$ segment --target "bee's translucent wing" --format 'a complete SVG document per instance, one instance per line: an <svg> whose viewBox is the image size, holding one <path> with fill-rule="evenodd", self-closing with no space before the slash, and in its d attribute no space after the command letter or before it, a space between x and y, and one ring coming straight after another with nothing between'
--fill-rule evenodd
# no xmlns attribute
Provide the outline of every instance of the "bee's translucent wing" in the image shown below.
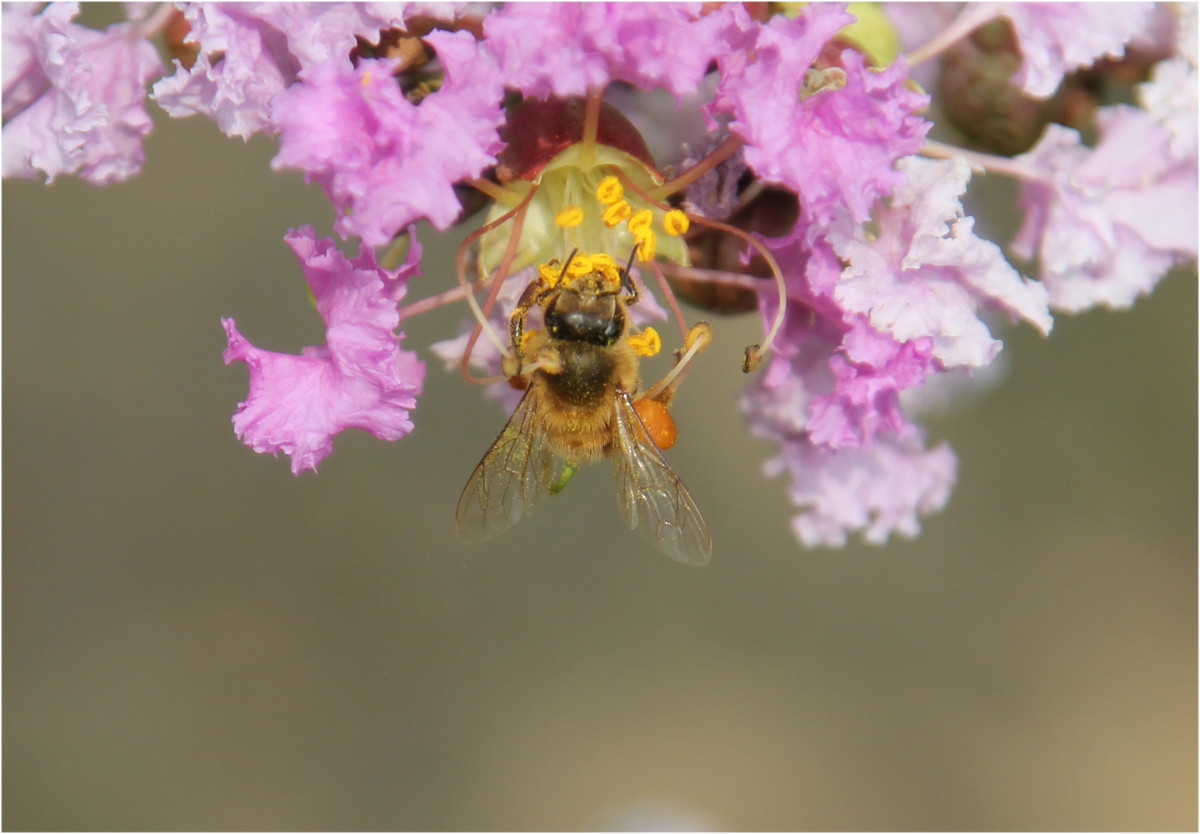
<svg viewBox="0 0 1200 834"><path fill-rule="evenodd" d="M556 458L546 443L540 426L536 389L530 388L517 406L504 428L473 472L461 495L456 512L458 534L466 541L479 541L493 537L532 513L556 477Z"/></svg>
<svg viewBox="0 0 1200 834"><path fill-rule="evenodd" d="M628 526L639 531L674 559L696 565L707 564L711 555L711 541L709 532L699 510L687 490L674 473L645 429L627 393L618 392L615 402L612 432L612 457L618 503Z"/></svg>

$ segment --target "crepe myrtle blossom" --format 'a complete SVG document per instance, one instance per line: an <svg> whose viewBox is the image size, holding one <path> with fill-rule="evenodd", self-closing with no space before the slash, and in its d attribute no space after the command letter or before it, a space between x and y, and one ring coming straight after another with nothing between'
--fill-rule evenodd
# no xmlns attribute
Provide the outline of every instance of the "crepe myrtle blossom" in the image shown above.
<svg viewBox="0 0 1200 834"><path fill-rule="evenodd" d="M163 72L157 51L144 34L154 29L163 16L145 23L117 23L100 32L72 23L79 11L78 3L51 4L39 11L37 4L5 3L2 8L3 48L3 177L35 178L41 172L49 183L62 174L76 174L97 186L120 181L140 171L144 158L141 140L153 127L145 106L145 85Z"/></svg>
<svg viewBox="0 0 1200 834"><path fill-rule="evenodd" d="M457 181L480 174L493 161L503 114L497 105L504 91L492 62L468 32L430 32L423 41L436 51L445 73L439 90L415 104L404 95L394 77L399 61L361 60L356 68L342 62L327 61L303 73L304 83L295 84L273 100L271 115L280 132L280 150L272 165L277 169L296 168L304 171L307 180L320 182L339 215L334 228L345 237L357 236L370 246L382 246L412 221L424 217L441 230L450 227L462 210L453 188Z"/></svg>
<svg viewBox="0 0 1200 834"><path fill-rule="evenodd" d="M403 25L403 15L378 4L337 3L321 4L274 3L183 3L182 15L189 29L182 45L192 46L196 54L187 61L175 58L174 73L154 84L154 100L174 118L200 114L211 117L226 135L246 138L258 132L274 133L278 129L271 117L271 105L276 96L294 84L303 70L327 64L348 71L357 36L377 42L380 31Z"/></svg>
<svg viewBox="0 0 1200 834"><path fill-rule="evenodd" d="M1053 312L1127 306L1197 251L1195 8L1146 4L813 4L784 10L738 4L620 4L402 5L336 4L197 4L152 8L142 21L96 33L74 24L70 4L4 9L4 173L77 173L99 183L118 179L139 167L146 86L163 68L140 56L169 21L186 25L187 35L169 40L173 71L154 84L151 97L171 115L211 117L230 137L266 133L280 139L273 168L297 170L322 187L336 211L334 231L359 252L351 258L309 227L287 234L327 327L326 344L291 356L253 347L228 318L226 361L247 363L251 392L234 417L235 432L256 451L289 454L294 473L317 467L341 429L358 427L390 441L410 432L425 367L396 332L402 318L464 299L474 315L432 350L511 409L515 399L508 316L540 271L578 251L629 261L643 300L629 310L637 328L669 318L689 330L676 295L713 312L759 311L765 335L743 358L753 377L741 399L749 429L778 448L764 471L789 478L796 538L808 546L842 546L854 533L873 543L918 533L922 517L941 510L952 492L959 463L946 441L931 444L912 403L994 368L1006 321L1050 333ZM484 206L488 208L455 257L459 283L412 301L406 288L422 257L410 224L423 218L442 231ZM1016 179L1021 227L1013 238L990 240L963 205L973 173ZM1020 124L1024 132L1013 147L991 146L972 124ZM408 240L403 266L373 249Z"/></svg>
<svg viewBox="0 0 1200 834"><path fill-rule="evenodd" d="M405 297L408 279L418 272L421 250L414 237L407 262L392 272L379 266L372 249L366 248L355 258L346 258L330 238L318 239L313 227L303 227L284 236L299 260L326 328L327 344L304 349L298 356L257 349L242 336L233 319L222 319L228 340L224 362L244 361L249 370L250 391L233 418L235 431L254 451L289 454L293 473L315 468L332 450L332 437L346 428L361 428L384 440L397 440L414 428L408 414L415 406L424 378L424 365L413 352L400 349L398 302Z"/></svg>

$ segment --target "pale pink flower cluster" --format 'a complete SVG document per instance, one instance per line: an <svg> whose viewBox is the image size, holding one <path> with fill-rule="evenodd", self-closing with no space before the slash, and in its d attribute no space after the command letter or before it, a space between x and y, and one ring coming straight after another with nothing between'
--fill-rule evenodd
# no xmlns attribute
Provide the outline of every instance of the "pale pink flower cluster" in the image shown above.
<svg viewBox="0 0 1200 834"><path fill-rule="evenodd" d="M854 18L844 5L809 4L791 16L757 20L740 4L514 4L498 8L428 4L182 4L196 61L162 66L151 43L172 11L168 5L99 33L75 24L76 4L55 2L43 8L6 3L3 11L4 175L28 177L77 174L99 185L122 180L141 169L147 93L171 116L204 115L230 136L277 135L276 169L295 169L321 185L337 212L334 232L360 246L353 258L310 228L287 233L326 326L326 343L293 356L255 348L228 319L226 361L245 362L251 391L233 419L236 432L255 451L288 454L295 472L317 468L339 431L354 426L391 441L409 433L425 365L401 345L399 304L422 256L414 235L405 265L385 270L373 253L422 218L443 231L461 218L457 187L483 176L505 147L502 137L513 97L582 96L607 86L634 123L660 127L646 139L675 165L736 136L742 146L720 171L688 189L689 204L727 211L741 174L795 196L796 224L779 236L759 236L781 270L789 306L769 359L742 398L749 428L779 448L765 471L790 477L796 536L807 545L840 545L854 532L874 543L919 532L920 518L945 506L959 465L946 443L930 448L904 403L938 379L984 371L1000 349L998 317L1050 332L1053 312L1127 306L1154 287L1170 267L1197 256L1196 12L1146 4L888 4L885 13L906 52L878 67L843 34ZM931 141L930 91L943 50L996 18L1009 21L1021 62L1012 83L1033 98L1051 97L1068 74L1136 46L1159 56L1134 103L1099 108L1091 145L1074 129L1051 123L1030 151L1008 159ZM984 240L962 207L973 169L1018 179L1022 225L1013 241ZM359 57L358 48L420 20L439 80L419 102L406 97L395 79L396 59ZM770 282L754 282L764 323L771 326L780 304ZM518 279L504 287L495 319L501 323L522 289ZM464 333L434 347L444 361L460 357L468 339ZM482 339L474 357L478 366L497 368L500 356ZM648 295L638 321L666 314Z"/></svg>

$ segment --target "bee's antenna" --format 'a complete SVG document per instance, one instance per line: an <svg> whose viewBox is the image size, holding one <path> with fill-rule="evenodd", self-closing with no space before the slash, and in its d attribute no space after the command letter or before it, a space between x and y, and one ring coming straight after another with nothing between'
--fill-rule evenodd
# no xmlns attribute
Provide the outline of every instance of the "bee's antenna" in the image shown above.
<svg viewBox="0 0 1200 834"><path fill-rule="evenodd" d="M560 283L565 277L570 266L578 251L578 247L576 247L571 252L564 263L558 279Z"/></svg>
<svg viewBox="0 0 1200 834"><path fill-rule="evenodd" d="M637 253L637 246L635 245L631 253L627 263L621 274L621 285L628 295L634 295L637 291L633 284L630 272Z"/></svg>

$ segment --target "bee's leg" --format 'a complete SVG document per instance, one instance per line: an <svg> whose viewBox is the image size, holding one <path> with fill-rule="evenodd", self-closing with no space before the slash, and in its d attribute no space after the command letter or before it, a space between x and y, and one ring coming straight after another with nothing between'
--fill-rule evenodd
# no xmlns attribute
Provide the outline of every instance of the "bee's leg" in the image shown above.
<svg viewBox="0 0 1200 834"><path fill-rule="evenodd" d="M669 404L681 379L681 375L695 355L707 347L712 338L712 327L706 322L697 322L688 332L683 348L676 352L677 361L672 370L645 392L641 399L653 399L665 405Z"/></svg>
<svg viewBox="0 0 1200 834"><path fill-rule="evenodd" d="M557 480L548 489L549 494L557 494L563 490L577 472L579 467L578 463L574 461L564 461L562 470Z"/></svg>
<svg viewBox="0 0 1200 834"><path fill-rule="evenodd" d="M530 283L523 292L510 317L510 337L513 350L518 359L522 358L522 344L524 333L525 319L530 309L538 305L546 288L544 280L540 278Z"/></svg>

